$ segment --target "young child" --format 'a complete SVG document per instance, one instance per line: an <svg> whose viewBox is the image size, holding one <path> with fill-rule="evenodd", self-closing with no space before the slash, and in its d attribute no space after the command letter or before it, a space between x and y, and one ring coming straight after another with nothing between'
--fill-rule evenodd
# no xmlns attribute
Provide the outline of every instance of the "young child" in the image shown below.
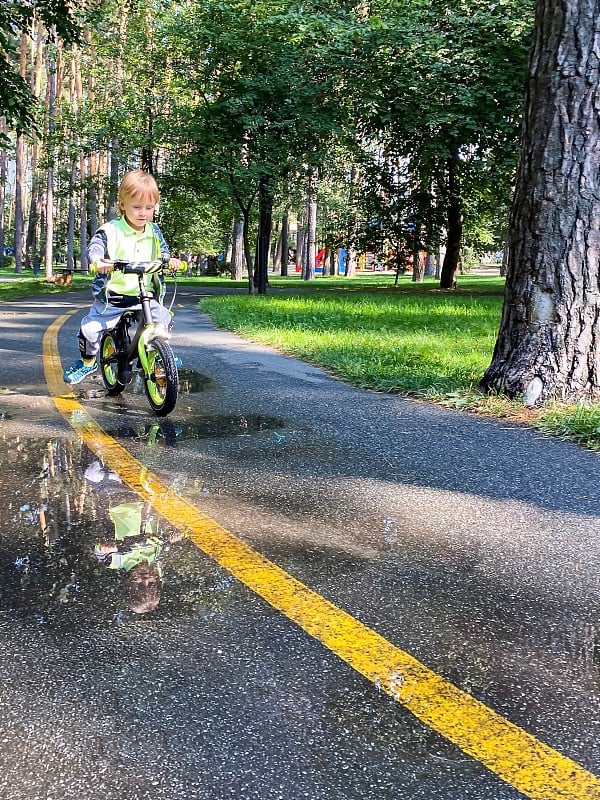
<svg viewBox="0 0 600 800"><path fill-rule="evenodd" d="M159 200L159 191L153 176L138 169L126 174L121 184L118 197L120 216L100 227L91 240L88 249L90 272L96 276L91 287L95 299L87 315L83 318L78 336L81 357L65 370L63 377L66 383L76 384L98 369L97 354L102 333L115 327L124 308L138 307L138 280L136 275L126 275L118 271L112 272L112 266L104 261L151 261L161 257L168 258L171 269L179 269L181 265L180 259L172 258L159 227L152 219ZM150 300L153 322L170 327L172 314L159 302L161 298L161 287L154 286L156 299ZM149 280L156 276L148 275Z"/></svg>

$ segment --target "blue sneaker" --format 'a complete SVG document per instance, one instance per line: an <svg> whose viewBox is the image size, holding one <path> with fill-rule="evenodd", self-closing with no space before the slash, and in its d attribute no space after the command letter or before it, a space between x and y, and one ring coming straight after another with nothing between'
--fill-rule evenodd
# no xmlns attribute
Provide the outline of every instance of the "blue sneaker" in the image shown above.
<svg viewBox="0 0 600 800"><path fill-rule="evenodd" d="M86 365L82 359L77 359L73 364L66 369L63 375L63 380L67 383L72 385L77 384L90 375L97 371L98 367L98 363L96 359L90 364Z"/></svg>

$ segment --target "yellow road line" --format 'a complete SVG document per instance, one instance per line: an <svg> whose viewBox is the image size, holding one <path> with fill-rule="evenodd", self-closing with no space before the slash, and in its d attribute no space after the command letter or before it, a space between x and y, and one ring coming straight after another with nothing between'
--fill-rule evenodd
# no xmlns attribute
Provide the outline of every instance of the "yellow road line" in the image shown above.
<svg viewBox="0 0 600 800"><path fill-rule="evenodd" d="M44 367L48 384L56 406L95 454L171 524L184 531L200 550L209 555L238 579L407 709L420 720L528 797L534 800L600 800L600 779L507 720L446 680L266 559L172 490L103 431L71 393L65 394L56 334L71 312L57 319L48 329L44 338Z"/></svg>

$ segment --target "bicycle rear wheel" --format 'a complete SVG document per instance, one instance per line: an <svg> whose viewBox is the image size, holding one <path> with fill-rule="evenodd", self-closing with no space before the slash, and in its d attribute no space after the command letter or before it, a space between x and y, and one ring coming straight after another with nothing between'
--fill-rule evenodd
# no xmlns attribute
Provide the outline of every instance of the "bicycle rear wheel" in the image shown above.
<svg viewBox="0 0 600 800"><path fill-rule="evenodd" d="M120 380L119 371L119 362L117 345L112 331L105 331L101 337L99 357L99 363L101 376L108 395L115 396L121 393L125 389L125 384Z"/></svg>
<svg viewBox="0 0 600 800"><path fill-rule="evenodd" d="M148 373L144 375L144 388L151 407L158 416L166 416L173 410L176 404L179 390L179 379L174 355L171 346L165 341L158 339L147 345Z"/></svg>

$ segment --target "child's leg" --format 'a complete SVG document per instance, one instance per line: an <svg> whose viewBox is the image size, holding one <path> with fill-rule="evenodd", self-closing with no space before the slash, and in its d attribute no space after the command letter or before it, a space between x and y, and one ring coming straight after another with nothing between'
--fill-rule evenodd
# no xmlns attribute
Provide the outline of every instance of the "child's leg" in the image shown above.
<svg viewBox="0 0 600 800"><path fill-rule="evenodd" d="M115 327L122 314L123 309L110 306L99 308L94 304L88 313L82 320L80 330L78 335L79 343L79 347L82 359L87 360L95 359L98 352L101 335L106 330L110 330Z"/></svg>
<svg viewBox="0 0 600 800"><path fill-rule="evenodd" d="M168 329L171 327L173 318L171 312L164 306L159 303L155 300L151 300L151 311L154 324L164 325Z"/></svg>
<svg viewBox="0 0 600 800"><path fill-rule="evenodd" d="M87 315L83 318L78 336L79 348L81 357L68 367L62 376L65 382L73 385L78 383L88 376L96 372L98 366L96 357L99 349L99 343L103 330L110 329L116 325L122 313L122 309L92 305Z"/></svg>
<svg viewBox="0 0 600 800"><path fill-rule="evenodd" d="M153 321L156 325L163 326L167 332L171 329L173 322L173 316L169 310L161 304L154 300L151 300L151 310ZM177 356L175 356L175 363L178 369L182 367L182 360Z"/></svg>

